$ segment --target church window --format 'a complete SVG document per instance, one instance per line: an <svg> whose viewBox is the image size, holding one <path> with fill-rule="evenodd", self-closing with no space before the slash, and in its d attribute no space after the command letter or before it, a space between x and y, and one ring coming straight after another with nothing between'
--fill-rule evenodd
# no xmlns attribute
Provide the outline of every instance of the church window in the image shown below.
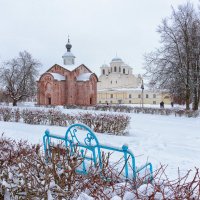
<svg viewBox="0 0 200 200"><path fill-rule="evenodd" d="M149 96L150 95L146 94L146 98L149 98Z"/></svg>
<svg viewBox="0 0 200 200"><path fill-rule="evenodd" d="M123 69L123 74L125 74L125 69Z"/></svg>
<svg viewBox="0 0 200 200"><path fill-rule="evenodd" d="M116 65L114 68L114 72L118 71L117 70Z"/></svg>
<svg viewBox="0 0 200 200"><path fill-rule="evenodd" d="M169 96L165 96L164 99L169 99L170 97Z"/></svg>
<svg viewBox="0 0 200 200"><path fill-rule="evenodd" d="M105 73L105 69L103 69L103 76Z"/></svg>
<svg viewBox="0 0 200 200"><path fill-rule="evenodd" d="M153 94L153 98L156 98L156 94Z"/></svg>
<svg viewBox="0 0 200 200"><path fill-rule="evenodd" d="M52 85L49 83L47 83L46 88L47 91L51 91L52 89Z"/></svg>

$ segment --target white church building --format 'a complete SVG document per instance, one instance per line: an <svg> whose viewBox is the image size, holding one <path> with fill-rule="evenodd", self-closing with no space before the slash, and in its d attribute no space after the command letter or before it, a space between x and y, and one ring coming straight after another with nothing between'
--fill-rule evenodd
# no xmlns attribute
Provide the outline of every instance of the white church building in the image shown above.
<svg viewBox="0 0 200 200"><path fill-rule="evenodd" d="M159 104L163 100L165 104L169 104L171 101L170 95L165 92L161 91L155 91L148 88L143 84L143 80L140 74L133 74L133 68L128 65L119 57L116 57L111 60L110 65L103 64L100 68L101 70L101 74L99 77L99 81L97 84L97 103L102 104L108 103L109 104L143 104L141 103L148 104Z"/></svg>

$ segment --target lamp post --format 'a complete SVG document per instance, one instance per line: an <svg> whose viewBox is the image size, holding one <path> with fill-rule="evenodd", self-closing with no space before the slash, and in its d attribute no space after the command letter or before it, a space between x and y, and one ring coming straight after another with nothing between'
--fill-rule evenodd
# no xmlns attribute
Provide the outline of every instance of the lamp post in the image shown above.
<svg viewBox="0 0 200 200"><path fill-rule="evenodd" d="M142 80L141 88L142 90L142 109L144 105L143 106L144 102L143 100L144 100L143 94L144 90L143 78Z"/></svg>

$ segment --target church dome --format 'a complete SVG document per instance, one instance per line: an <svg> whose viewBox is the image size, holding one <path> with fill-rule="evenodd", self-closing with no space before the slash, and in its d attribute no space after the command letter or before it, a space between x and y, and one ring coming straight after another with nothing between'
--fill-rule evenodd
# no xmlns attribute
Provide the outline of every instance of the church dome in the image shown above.
<svg viewBox="0 0 200 200"><path fill-rule="evenodd" d="M63 64L66 65L74 65L75 57L71 52L72 44L71 46L70 41L68 37L68 43L66 44L67 52L66 51L62 57L63 59Z"/></svg>
<svg viewBox="0 0 200 200"><path fill-rule="evenodd" d="M72 47L72 46L69 42L68 40L68 43L66 45L67 51L69 48L69 51Z"/></svg>
<svg viewBox="0 0 200 200"><path fill-rule="evenodd" d="M104 64L100 67L102 68L109 67L107 64Z"/></svg>
<svg viewBox="0 0 200 200"><path fill-rule="evenodd" d="M116 57L113 58L111 62L123 62L122 59L116 56Z"/></svg>
<svg viewBox="0 0 200 200"><path fill-rule="evenodd" d="M68 37L68 43L66 44L67 52L71 52L70 51L72 47L71 42L70 44L69 35Z"/></svg>

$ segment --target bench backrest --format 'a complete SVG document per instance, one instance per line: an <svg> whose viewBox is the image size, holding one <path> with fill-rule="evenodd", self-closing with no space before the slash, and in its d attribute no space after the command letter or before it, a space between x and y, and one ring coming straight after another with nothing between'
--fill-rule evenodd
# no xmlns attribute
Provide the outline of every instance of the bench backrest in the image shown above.
<svg viewBox="0 0 200 200"><path fill-rule="evenodd" d="M77 172L84 174L87 174L88 170L87 169L87 161L88 161L95 166L95 165L99 164L99 165L101 169L103 164L102 161L102 154L105 150L122 153L124 162L124 174L126 178L130 178L130 176L136 179L136 174L140 172L141 170L149 168L150 175L150 179L152 179L152 167L151 163L146 163L142 167L137 169L135 163L135 158L132 152L128 150L128 146L124 145L120 148L113 147L100 144L96 136L89 127L83 124L74 124L70 126L69 126L64 137L59 136L51 134L48 130L44 132L46 133L45 134L43 138L45 153L47 156L51 156L51 148L50 150L51 142L51 138L60 140L64 141L66 146L70 149L70 154L73 155L75 151L79 152L79 156L82 157L83 160L81 169L77 169ZM130 162L130 168L129 165L129 160Z"/></svg>

